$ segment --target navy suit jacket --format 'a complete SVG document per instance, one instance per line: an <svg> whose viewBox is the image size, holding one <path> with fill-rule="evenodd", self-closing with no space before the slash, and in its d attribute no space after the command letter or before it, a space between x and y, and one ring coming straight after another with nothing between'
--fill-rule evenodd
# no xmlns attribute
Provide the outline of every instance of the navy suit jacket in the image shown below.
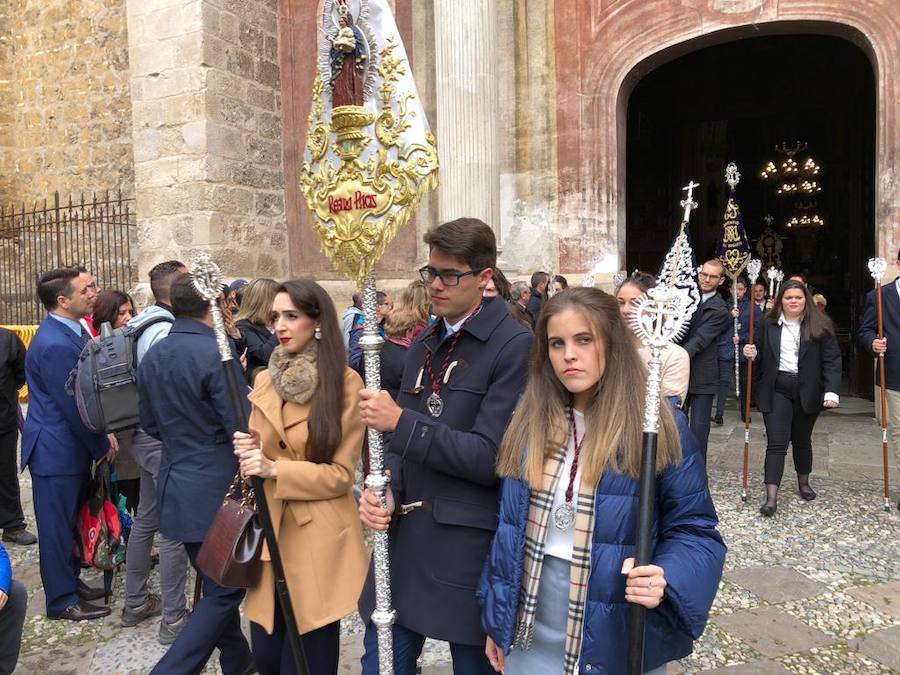
<svg viewBox="0 0 900 675"><path fill-rule="evenodd" d="M92 460L102 458L108 451L108 440L105 435L92 433L81 421L74 398L65 392L65 385L71 371L76 366L85 340L55 318L48 316L41 323L26 352L25 369L29 393L29 403L21 443L22 467L28 466L32 474L41 476L76 475L88 472Z"/></svg>
<svg viewBox="0 0 900 675"><path fill-rule="evenodd" d="M167 337L152 346L140 363L138 373L140 420L142 430L162 442L161 457L157 487L160 513L160 530L168 538L184 542L202 542L228 487L239 466L233 452L232 437L237 428L237 420L231 401L213 330L197 320L182 318L175 320ZM235 354L233 362L238 383L246 382ZM249 404L244 396L241 401L249 415Z"/></svg>
<svg viewBox="0 0 900 675"><path fill-rule="evenodd" d="M886 389L900 390L900 298L895 282L882 286L882 302L884 335L888 338L888 350L885 354L885 363ZM864 314L859 333L860 344L871 353L871 347L873 340L877 338L877 324L875 292L874 289L867 294ZM875 368L875 385L880 385L879 369Z"/></svg>

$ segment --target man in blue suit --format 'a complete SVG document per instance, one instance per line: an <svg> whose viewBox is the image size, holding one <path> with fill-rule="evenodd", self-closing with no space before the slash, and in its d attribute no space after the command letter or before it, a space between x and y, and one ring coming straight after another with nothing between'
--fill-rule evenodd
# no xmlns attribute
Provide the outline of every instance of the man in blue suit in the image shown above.
<svg viewBox="0 0 900 675"><path fill-rule="evenodd" d="M171 284L171 304L175 320L166 338L154 344L140 362L138 373L140 418L142 430L162 443L157 487L159 510L159 530L170 540L183 542L191 563L196 567L197 554L238 467L231 440L237 426L213 329L209 306L195 291L190 276L184 274ZM224 675L239 675L252 670L253 666L248 644L240 629L239 606L245 594L243 589L221 587L203 574L203 596L169 650L153 670L154 674L195 673L202 671L216 646L220 651L220 665ZM245 381L235 354L233 363L238 381Z"/></svg>
<svg viewBox="0 0 900 675"><path fill-rule="evenodd" d="M99 618L109 614L111 609L87 603L103 596L103 590L89 588L78 579L80 564L73 552L73 533L79 508L89 479L92 461L105 457L110 449L107 437L90 432L81 421L74 398L66 393L65 384L89 336L78 320L92 312L98 288L91 274L81 267L57 268L45 273L38 280L37 293L48 314L39 327L27 351L25 363L26 379L29 389L29 405L21 442L22 468L28 467L32 477L33 499L39 539L40 571L45 593L47 617L54 619L82 620Z"/></svg>
<svg viewBox="0 0 900 675"><path fill-rule="evenodd" d="M867 293L865 310L860 328L859 338L861 346L877 355L884 354L885 376L885 394L887 414L887 427L889 431L889 441L897 462L900 466L900 275L891 283L882 286L882 304L884 339L877 339L877 319L875 290ZM875 403L876 417L880 417L880 376L876 367L875 376ZM900 265L900 251L898 251L898 265Z"/></svg>

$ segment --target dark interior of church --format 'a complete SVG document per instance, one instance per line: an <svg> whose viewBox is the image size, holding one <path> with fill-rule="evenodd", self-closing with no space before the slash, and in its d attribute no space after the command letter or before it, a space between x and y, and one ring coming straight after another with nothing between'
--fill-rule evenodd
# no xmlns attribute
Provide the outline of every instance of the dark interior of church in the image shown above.
<svg viewBox="0 0 900 675"><path fill-rule="evenodd" d="M765 228L765 216L772 215L772 228L780 239L781 268L786 275L804 272L813 292L824 294L844 356L844 393L872 398L872 359L857 348L854 337L863 314L865 294L873 285L865 263L875 252L875 83L872 65L862 49L842 38L824 35L788 34L748 38L700 49L658 67L638 82L628 101L626 170L626 263L629 271L639 268L655 272L676 233L680 219L680 187L692 180L700 183L690 227L697 262L713 257L729 189L725 181L725 165L735 161L742 177L735 191L754 257L761 257L756 244ZM761 177L767 166L779 170L792 159L806 182L804 194L778 194L779 176Z"/></svg>

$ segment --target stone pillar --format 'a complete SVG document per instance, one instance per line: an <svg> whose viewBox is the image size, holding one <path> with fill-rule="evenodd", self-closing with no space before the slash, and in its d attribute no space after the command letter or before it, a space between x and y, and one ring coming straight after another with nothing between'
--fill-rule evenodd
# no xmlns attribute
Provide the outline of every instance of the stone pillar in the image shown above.
<svg viewBox="0 0 900 675"><path fill-rule="evenodd" d="M497 41L507 39L497 35L496 5L492 0L434 0L436 95L437 110L436 131L440 163L439 213L441 222L464 216L476 217L486 221L500 236L498 133L497 119L499 92L497 81L496 52Z"/></svg>
<svg viewBox="0 0 900 675"><path fill-rule="evenodd" d="M127 11L133 123L139 273L142 283L151 267L162 260L176 257L187 262L195 250L209 250L227 278L264 276L285 277L288 268L281 144L281 112L276 13L270 1L252 0L236 3L217 0L174 2L167 0L127 0Z"/></svg>

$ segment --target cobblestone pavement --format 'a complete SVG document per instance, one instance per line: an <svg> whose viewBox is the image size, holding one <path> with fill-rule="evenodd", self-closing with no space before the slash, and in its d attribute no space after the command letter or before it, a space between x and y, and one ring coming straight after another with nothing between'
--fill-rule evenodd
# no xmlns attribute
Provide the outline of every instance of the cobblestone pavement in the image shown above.
<svg viewBox="0 0 900 675"><path fill-rule="evenodd" d="M669 666L669 673L900 673L900 513L882 511L880 431L871 416L871 403L846 399L840 412L823 413L814 435L814 485L820 497L812 502L803 502L795 493L789 461L777 515L767 520L757 513L763 494L761 471L765 442L759 414L751 431L750 498L742 503L740 473L744 432L733 409L728 411L725 426L712 427L710 447L710 484L721 521L721 531L729 547L724 577L706 630L690 656ZM155 642L157 626L153 621L128 630L119 626L123 589L123 575L117 575L112 615L103 621L75 623L47 621L43 616L43 598L38 567L38 547L8 546L16 576L30 589L29 613L17 673L69 673L94 675L147 672L166 650ZM357 618L348 616L343 625L341 673L358 673L362 626ZM424 674L451 674L447 645L427 642L422 661ZM32 511L30 481L27 473L22 476L23 497L30 522ZM900 475L893 471L894 507L900 492ZM99 586L99 576L87 572L85 579ZM218 672L217 664L211 663L207 672Z"/></svg>

